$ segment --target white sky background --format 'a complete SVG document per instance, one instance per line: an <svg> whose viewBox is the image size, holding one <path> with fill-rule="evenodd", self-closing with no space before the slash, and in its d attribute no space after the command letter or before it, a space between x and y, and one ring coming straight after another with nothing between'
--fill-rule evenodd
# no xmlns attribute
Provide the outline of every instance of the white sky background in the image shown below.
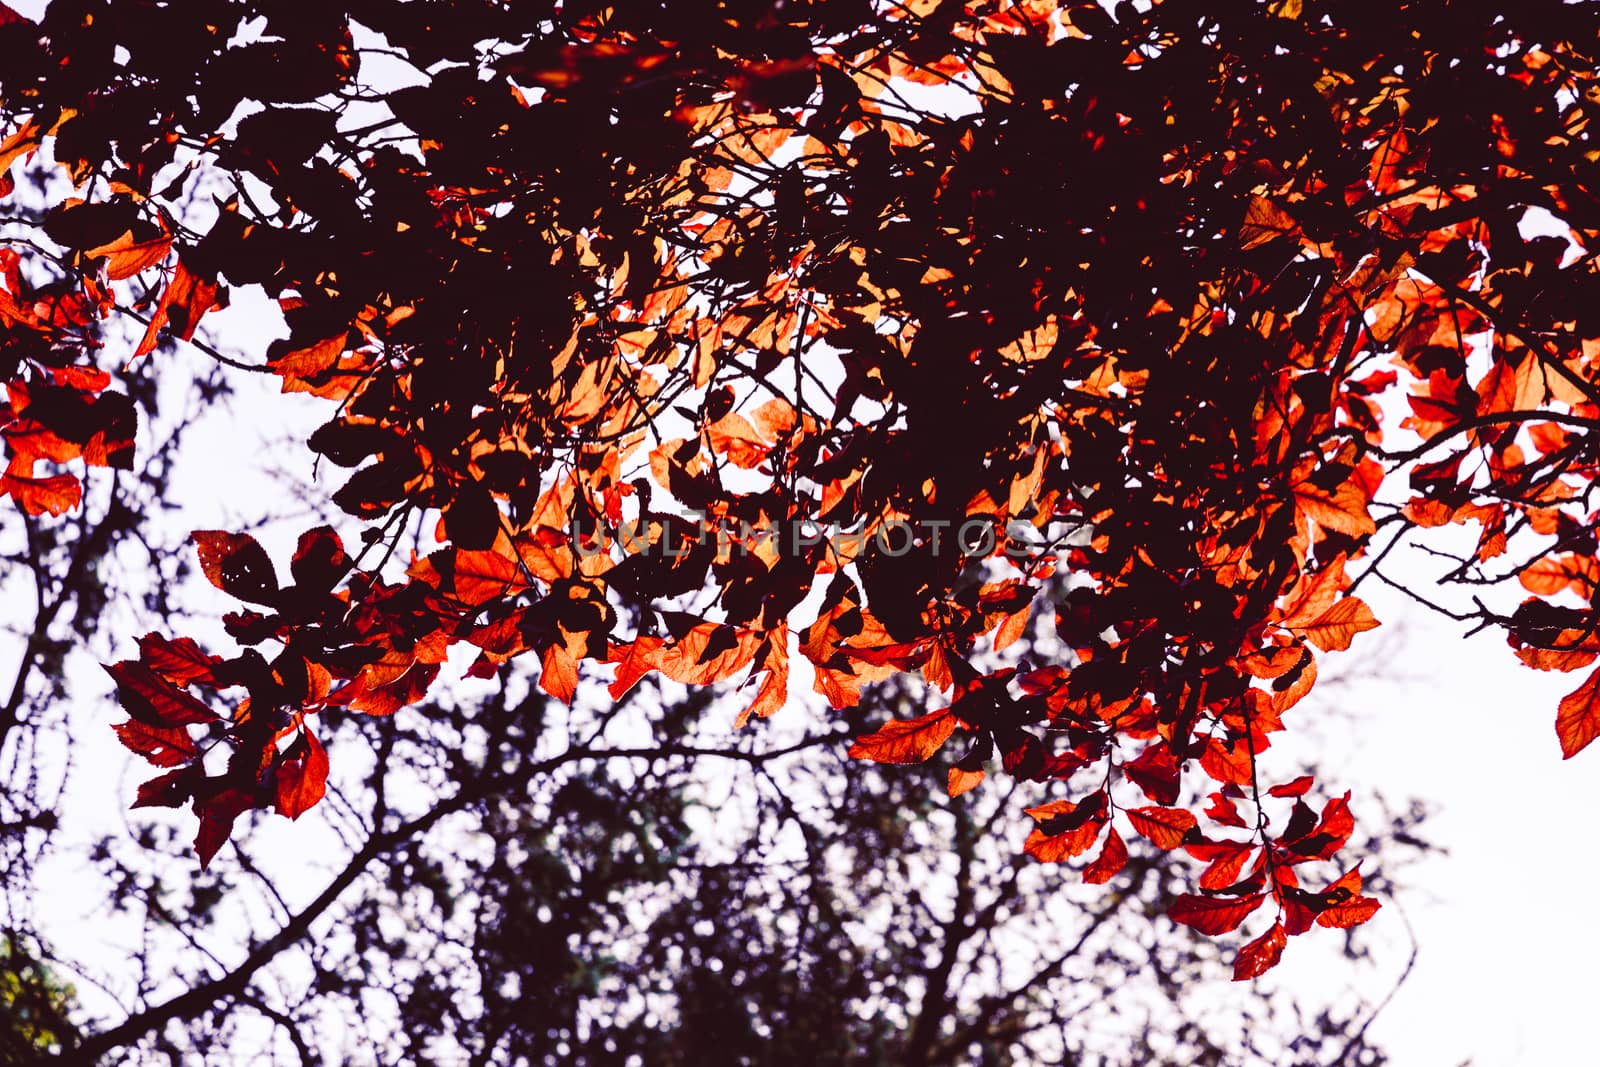
<svg viewBox="0 0 1600 1067"><path fill-rule="evenodd" d="M1412 891L1379 912L1369 925L1394 951L1389 971L1398 977L1409 951L1408 918L1421 948L1415 970L1370 1031L1401 1065L1455 1067L1470 1058L1475 1067L1522 1067L1589 1062L1596 987L1591 962L1600 956L1600 927L1588 919L1590 890L1600 877L1592 817L1597 751L1563 762L1552 725L1557 702L1584 676L1537 673L1516 660L1501 635L1487 633L1462 641L1460 625L1420 611L1396 592L1365 584L1360 592L1388 627L1403 622L1405 632L1393 662L1371 664L1402 675L1394 682L1356 680L1338 695L1356 712L1347 735L1328 737L1320 755L1326 763L1325 784L1353 788L1356 802L1380 792L1394 804L1418 795L1438 810L1420 835L1450 851L1409 871ZM1286 986L1308 992L1346 967L1332 942L1321 943L1314 932L1292 942L1274 976ZM1394 577L1426 583L1443 567L1415 552L1392 568ZM1360 636L1343 660L1357 674L1382 630ZM1291 731L1312 708L1289 715ZM1385 991L1366 989L1375 1000Z"/></svg>
<svg viewBox="0 0 1600 1067"><path fill-rule="evenodd" d="M1539 1067L1590 1060L1600 926L1590 918L1590 896L1600 880L1600 858L1592 814L1600 746L1562 762L1552 726L1557 702L1584 674L1544 674L1521 666L1497 632L1462 641L1462 626L1422 611L1399 594L1369 580L1360 590L1386 627L1358 638L1351 652L1337 658L1351 674L1362 674L1386 629L1404 628L1404 639L1385 646L1394 658L1369 665L1387 678L1354 681L1332 693L1314 695L1289 715L1291 732L1306 726L1309 737L1286 737L1265 757L1280 781L1297 774L1296 751L1315 755L1326 769L1320 787L1355 790L1356 813L1378 792L1396 806L1417 795L1438 809L1422 835L1449 850L1408 873L1414 890L1381 910L1369 926L1388 946L1388 973L1398 977L1410 951L1409 920L1421 949L1415 970L1370 1032L1404 1067ZM311 453L273 454L270 445L291 425L315 426L328 406L278 394L273 381L236 373L231 411L217 412L188 442L175 493L189 527L237 529L275 499L275 487L260 472L273 461L310 473ZM73 711L88 728L76 733L79 763L67 799L67 833L118 826L145 765L119 746L108 725L119 718L110 697ZM74 878L72 851L63 840L41 888L43 931L67 957L116 956L117 935L97 921L94 880ZM1292 941L1281 966L1265 979L1295 990L1309 1009L1348 986L1351 972L1332 933L1316 930ZM302 872L284 885L291 898L311 896L326 878L315 811L293 825L281 819L262 820L250 843L278 869ZM205 318L206 331L256 361L279 328L258 294L234 290L234 308ZM1414 550L1390 557L1389 575L1425 589L1445 567ZM280 566L298 529L261 530L259 537ZM217 612L230 608L227 598L201 584L191 601ZM1337 698L1349 711L1317 729L1315 712ZM194 817L185 812L132 812L129 818L171 818L191 826ZM85 677L77 685L81 700L110 685ZM344 472L324 466L324 487L331 492ZM809 689L809 673L797 660L794 685ZM827 714L794 703L784 716ZM103 1007L92 989L79 987L86 1005ZM1372 1002L1384 997L1387 986L1362 989ZM125 655L142 629L122 634ZM13 4L30 17L44 4ZM0 646L0 662L11 663L15 650Z"/></svg>

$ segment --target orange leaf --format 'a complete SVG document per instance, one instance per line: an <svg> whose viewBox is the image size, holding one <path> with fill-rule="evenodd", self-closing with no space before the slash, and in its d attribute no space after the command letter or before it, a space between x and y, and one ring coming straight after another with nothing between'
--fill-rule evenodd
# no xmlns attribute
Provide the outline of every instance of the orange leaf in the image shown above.
<svg viewBox="0 0 1600 1067"><path fill-rule="evenodd" d="M1182 844L1185 834L1197 827L1197 820L1191 812L1181 809L1157 807L1145 807L1126 811L1129 819L1135 830L1164 850L1172 850Z"/></svg>
<svg viewBox="0 0 1600 1067"><path fill-rule="evenodd" d="M673 680L686 685L708 685L728 678L751 663L764 638L763 632L719 623L702 623L694 626L679 640L656 650L652 657L652 666Z"/></svg>
<svg viewBox="0 0 1600 1067"><path fill-rule="evenodd" d="M1126 844L1113 826L1109 832L1104 846L1099 856L1086 867L1083 873L1084 881L1091 884L1104 884L1122 870L1126 863L1128 856Z"/></svg>
<svg viewBox="0 0 1600 1067"><path fill-rule="evenodd" d="M1294 219L1269 199L1258 196L1251 198L1245 217L1238 230L1241 249L1248 250L1264 245L1296 231L1298 227Z"/></svg>
<svg viewBox="0 0 1600 1067"><path fill-rule="evenodd" d="M1308 651L1302 665L1296 673L1281 678L1274 682L1271 702L1273 710L1280 716L1299 701L1314 687L1318 674L1316 659Z"/></svg>
<svg viewBox="0 0 1600 1067"><path fill-rule="evenodd" d="M59 516L76 508L81 500L82 490L78 479L72 475L62 474L39 479L23 476L7 474L0 476L0 495L11 495L28 514L37 515L47 512L53 516Z"/></svg>
<svg viewBox="0 0 1600 1067"><path fill-rule="evenodd" d="M1563 630L1554 643L1564 646L1559 648L1518 647L1513 651L1521 661L1537 670L1571 672L1591 665L1600 653L1594 641L1580 629Z"/></svg>
<svg viewBox="0 0 1600 1067"><path fill-rule="evenodd" d="M618 699L642 678L655 670L655 655L665 645L661 638L644 634L630 643L613 645L607 662L618 664L618 670L615 678L609 687L609 693L613 699Z"/></svg>
<svg viewBox="0 0 1600 1067"><path fill-rule="evenodd" d="M1275 645L1250 652L1240 658L1240 664L1252 677L1265 680L1275 679L1287 673L1297 665L1305 653L1302 644L1296 641L1292 644L1279 646Z"/></svg>
<svg viewBox="0 0 1600 1067"><path fill-rule="evenodd" d="M147 354L157 346L161 327L170 325L173 332L186 341L192 340L201 316L217 307L220 288L215 282L206 282L190 272L180 259L151 319L146 332L134 353L135 358Z"/></svg>
<svg viewBox="0 0 1600 1067"><path fill-rule="evenodd" d="M874 733L859 737L849 750L850 757L891 764L918 764L926 761L941 748L955 730L958 721L948 708L934 710L915 719L890 721Z"/></svg>
<svg viewBox="0 0 1600 1067"><path fill-rule="evenodd" d="M282 392L313 391L317 388L310 380L325 374L337 366L346 346L347 333L341 333L274 356L277 348L269 350L268 366L283 379ZM278 342L278 347L284 347L293 341Z"/></svg>
<svg viewBox="0 0 1600 1067"><path fill-rule="evenodd" d="M985 773L982 769L975 771L967 771L957 767L951 767L948 772L947 785L948 795L953 798L965 794L980 784L985 779Z"/></svg>
<svg viewBox="0 0 1600 1067"><path fill-rule="evenodd" d="M730 412L705 429L712 450L727 457L728 461L743 469L754 469L766 459L771 450L771 445L761 437L760 433L747 419L735 412Z"/></svg>
<svg viewBox="0 0 1600 1067"><path fill-rule="evenodd" d="M1541 596L1553 596L1570 588L1587 597L1592 592L1594 584L1593 578L1596 568L1594 562L1571 553L1558 558L1540 557L1522 569L1519 575L1519 581L1528 591Z"/></svg>
<svg viewBox="0 0 1600 1067"><path fill-rule="evenodd" d="M131 229L112 242L86 251L85 256L92 258L106 257L107 273L111 280L123 280L161 262L166 256L172 245L172 237L167 235L151 240L135 242Z"/></svg>
<svg viewBox="0 0 1600 1067"><path fill-rule="evenodd" d="M571 577L574 570L574 553L568 541L568 533L540 525L530 538L517 540L517 550L523 565L534 577L551 582Z"/></svg>
<svg viewBox="0 0 1600 1067"><path fill-rule="evenodd" d="M1213 736L1207 740L1207 746L1201 757L1201 768L1215 780L1226 784L1249 785L1253 782L1252 746L1243 740L1230 744L1219 737Z"/></svg>
<svg viewBox="0 0 1600 1067"><path fill-rule="evenodd" d="M1060 834L1050 835L1037 828L1032 831L1024 843L1024 852L1044 863L1058 863L1086 852L1098 837L1105 822L1101 819L1089 822L1077 830Z"/></svg>
<svg viewBox="0 0 1600 1067"><path fill-rule="evenodd" d="M1538 410L1545 402L1549 393L1537 358L1523 350L1521 360L1515 366L1499 352L1490 370L1479 384L1477 391L1483 402L1479 406L1481 413L1513 412Z"/></svg>
<svg viewBox="0 0 1600 1067"><path fill-rule="evenodd" d="M767 718L782 708L787 700L789 670L788 666L787 629L780 627L769 633L763 659L756 664L757 669L766 671L766 675L753 704L741 712L735 721L735 728L744 726L753 717Z"/></svg>
<svg viewBox="0 0 1600 1067"><path fill-rule="evenodd" d="M1281 921L1275 923L1265 934L1241 948L1235 963L1233 981L1242 981L1255 978L1278 964L1281 959L1287 940Z"/></svg>
<svg viewBox="0 0 1600 1067"><path fill-rule="evenodd" d="M1080 802L1064 799L1025 810L1037 824L1024 844L1024 851L1044 863L1056 863L1083 853L1092 846L1107 821L1105 795L1098 792Z"/></svg>
<svg viewBox="0 0 1600 1067"><path fill-rule="evenodd" d="M1347 596L1333 605L1313 622L1298 628L1308 640L1324 651L1341 651L1349 648L1356 634L1375 628L1381 624L1373 615L1370 609L1359 597Z"/></svg>
<svg viewBox="0 0 1600 1067"><path fill-rule="evenodd" d="M781 398L774 398L764 403L752 412L749 417L751 423L764 439L775 440L789 433L797 423L797 413L789 402Z"/></svg>
<svg viewBox="0 0 1600 1067"><path fill-rule="evenodd" d="M286 759L279 767L277 773L277 805L280 812L292 820L297 818L321 800L325 793L329 762L324 748L309 728L305 728L302 735L305 740L305 751L293 759Z"/></svg>
<svg viewBox="0 0 1600 1067"><path fill-rule="evenodd" d="M995 633L994 648L996 652L1002 651L1021 638L1026 632L1032 609L1032 604L1005 616Z"/></svg>
<svg viewBox="0 0 1600 1067"><path fill-rule="evenodd" d="M1314 621L1331 607L1347 584L1345 573L1345 555L1341 554L1315 574L1303 577L1289 595L1290 606L1286 607L1282 625L1291 629L1306 625ZM1283 669L1293 665L1294 658L1290 656ZM1261 677L1270 677L1274 675L1257 675Z"/></svg>
<svg viewBox="0 0 1600 1067"><path fill-rule="evenodd" d="M465 604L476 607L496 599L526 590L528 585L516 561L496 550L455 550L452 571L454 595Z"/></svg>
<svg viewBox="0 0 1600 1067"><path fill-rule="evenodd" d="M14 188L14 181L9 174L9 170L17 158L31 155L40 145L45 135L37 123L29 121L22 124L0 143L0 195L9 196Z"/></svg>
<svg viewBox="0 0 1600 1067"><path fill-rule="evenodd" d="M539 686L552 696L570 705L575 695L578 680L577 663L563 644L552 644L544 654Z"/></svg>
<svg viewBox="0 0 1600 1067"><path fill-rule="evenodd" d="M1354 537L1369 535L1376 532L1376 526L1368 511L1368 497L1353 481L1345 481L1332 493L1324 492L1307 482L1295 487L1294 493L1298 509L1324 529Z"/></svg>
<svg viewBox="0 0 1600 1067"><path fill-rule="evenodd" d="M1600 670L1597 670L1576 690L1561 700L1556 721L1556 731L1565 759L1570 759L1600 735Z"/></svg>

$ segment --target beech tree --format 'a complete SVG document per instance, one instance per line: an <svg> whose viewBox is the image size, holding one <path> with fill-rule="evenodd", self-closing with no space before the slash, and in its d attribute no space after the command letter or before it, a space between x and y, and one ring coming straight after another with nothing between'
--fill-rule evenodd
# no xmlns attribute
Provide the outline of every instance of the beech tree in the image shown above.
<svg viewBox="0 0 1600 1067"><path fill-rule="evenodd" d="M1245 979L1274 966L1292 935L1362 923L1380 906L1364 889L1348 793L1266 755L1329 656L1379 624L1355 590L1386 581L1472 627L1498 627L1533 669L1580 671L1600 655L1592 601L1600 575L1591 509L1600 324L1582 293L1594 282L1596 49L1600 15L1591 4L1400 2L1378 16L1350 0L1130 4L979 0L573 3L149 3L53 2L39 21L0 15L2 163L52 159L48 211L3 248L5 493L32 523L71 522L101 467L127 467L147 447L117 377L157 364L169 338L328 402L309 449L352 474L332 498L363 530L307 529L286 561L237 530L194 533L200 568L238 606L215 648L173 624L112 665L126 744L159 768L134 803L193 808L202 865L254 809L298 817L325 797L329 732L345 717L426 715L451 651L470 649L476 680L530 659L549 698L581 702L592 677L619 701L644 677L741 690L740 722L776 714L805 679L842 716L877 682L915 674L929 692L925 710L856 737L850 755L898 766L957 749L948 794L1029 782L1027 854L1116 885L1133 836L1203 863L1167 913L1202 934L1224 937L1264 913L1233 967ZM226 357L196 331L237 290L274 300L287 333L256 356ZM1389 552L1415 538L1454 556L1443 584L1468 589L1464 608L1384 571ZM1592 674L1556 710L1561 754L1573 757L1600 732L1600 674ZM1043 611L1054 638L1024 660L1015 642ZM131 316L145 326L137 340L109 344L103 324ZM193 206L195 182L225 191Z"/></svg>

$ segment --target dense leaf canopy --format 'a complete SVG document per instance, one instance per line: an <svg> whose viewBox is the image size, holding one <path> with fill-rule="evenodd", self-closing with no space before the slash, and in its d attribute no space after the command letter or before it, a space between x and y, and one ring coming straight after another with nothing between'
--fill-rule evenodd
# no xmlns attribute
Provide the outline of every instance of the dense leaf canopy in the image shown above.
<svg viewBox="0 0 1600 1067"><path fill-rule="evenodd" d="M195 534L205 576L242 605L226 619L239 651L153 633L110 671L129 717L118 733L162 772L138 790L138 805L193 805L205 862L251 808L298 816L324 795L327 717L394 714L427 698L453 649L472 649L475 678L529 656L551 697L582 700L581 675L608 677L613 699L654 672L684 684L740 683L748 719L784 706L793 663L836 710L855 706L867 684L914 672L938 695L927 709L856 740L853 756L909 764L959 746L950 793L979 788L986 768L1052 785L1025 850L1046 863L1086 859L1090 882L1117 879L1131 834L1206 863L1169 914L1204 934L1227 934L1264 906L1277 921L1237 956L1241 979L1273 966L1291 934L1364 922L1379 906L1341 850L1354 831L1347 795L1258 759L1316 680L1319 660L1379 624L1354 591L1406 537L1433 536L1454 584L1521 587L1531 599L1454 613L1504 630L1530 667L1575 671L1600 657L1592 599L1600 580L1590 496L1600 423L1600 321L1591 295L1600 245L1600 156L1587 125L1599 104L1600 9L1586 3L1314 0L1074 4L1033 0L532 2L60 2L37 24L0 10L1 163L53 158L49 214L0 251L5 494L32 516L77 508L85 468L127 466L142 443L114 372L173 337L187 341L233 290L258 287L281 308L287 334L249 367L330 402L309 448L352 473L333 500L367 524L360 545L316 527L280 562L244 533ZM1562 702L1556 727L1569 757L1600 733L1599 674ZM1021 659L1012 647L1050 582L1055 639ZM101 325L119 315L147 326L132 349L107 348ZM195 207L191 182L224 191Z"/></svg>

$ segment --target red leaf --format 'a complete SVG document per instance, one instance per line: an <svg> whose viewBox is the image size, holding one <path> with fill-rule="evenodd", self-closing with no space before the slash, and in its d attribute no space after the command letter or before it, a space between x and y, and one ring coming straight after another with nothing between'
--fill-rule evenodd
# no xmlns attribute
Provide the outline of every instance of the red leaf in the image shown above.
<svg viewBox="0 0 1600 1067"><path fill-rule="evenodd" d="M1237 828L1247 828L1248 824L1239 813L1233 801L1220 792L1215 792L1209 795L1209 804L1203 813L1210 819L1218 824Z"/></svg>
<svg viewBox="0 0 1600 1067"><path fill-rule="evenodd" d="M1570 759L1590 744L1600 733L1600 670L1597 670L1576 690L1561 700L1555 726L1564 759Z"/></svg>
<svg viewBox="0 0 1600 1067"><path fill-rule="evenodd" d="M1206 855L1196 857L1211 860L1210 866L1203 872L1199 881L1200 888L1212 891L1225 890L1237 883L1241 872L1256 848L1253 842L1222 842ZM1197 850L1190 848L1190 854L1196 854Z"/></svg>
<svg viewBox="0 0 1600 1067"><path fill-rule="evenodd" d="M1349 808L1350 793L1346 792L1342 797L1334 798L1326 804L1312 838L1327 838L1327 843L1317 854L1318 858L1327 859L1336 853L1346 842L1354 830L1354 820Z"/></svg>
<svg viewBox="0 0 1600 1067"><path fill-rule="evenodd" d="M1113 826L1109 831L1105 844L1099 856L1086 867L1083 873L1084 881L1093 884L1102 884L1108 881L1123 869L1129 856L1125 843Z"/></svg>
<svg viewBox="0 0 1600 1067"><path fill-rule="evenodd" d="M1197 820L1191 812L1181 809L1154 807L1145 807L1126 811L1135 830L1165 851L1180 847L1186 834L1197 827Z"/></svg>
<svg viewBox="0 0 1600 1067"><path fill-rule="evenodd" d="M178 808L189 798L190 792L187 782L194 771L198 769L197 765L173 770L145 782L138 787L132 809L154 806Z"/></svg>
<svg viewBox="0 0 1600 1067"><path fill-rule="evenodd" d="M1241 898L1206 897L1185 893L1176 898L1168 910L1169 917L1204 934L1215 936L1230 932L1237 927L1266 900L1266 893L1260 893Z"/></svg>
<svg viewBox="0 0 1600 1067"><path fill-rule="evenodd" d="M1348 928L1365 922L1374 916L1381 906L1381 902L1371 897L1358 896L1350 900L1323 910L1316 916L1316 924L1329 928Z"/></svg>
<svg viewBox="0 0 1600 1067"><path fill-rule="evenodd" d="M320 801L326 792L326 780L329 769L329 762L324 748L309 728L303 728L304 750L291 759L287 759L279 765L277 772L277 804L279 812L293 820Z"/></svg>
<svg viewBox="0 0 1600 1067"><path fill-rule="evenodd" d="M1057 863L1081 854L1093 845L1106 821L1104 794L1097 793L1081 802L1062 799L1039 807L1026 809L1026 813L1038 823L1024 843L1024 851L1044 863Z"/></svg>
<svg viewBox="0 0 1600 1067"><path fill-rule="evenodd" d="M194 846L204 869L229 836L237 817L254 806L253 798L249 794L237 789L228 789L204 801L196 800L194 807L200 821Z"/></svg>
<svg viewBox="0 0 1600 1067"><path fill-rule="evenodd" d="M125 747L140 755L153 765L160 767L174 767L192 760L198 753L193 741L183 729L158 727L134 719L124 723L114 724L113 728Z"/></svg>
<svg viewBox="0 0 1600 1067"><path fill-rule="evenodd" d="M1177 762L1168 745L1163 740L1146 747L1139 757L1123 766L1124 773L1156 804L1169 806L1176 803L1179 795L1180 773Z"/></svg>
<svg viewBox="0 0 1600 1067"><path fill-rule="evenodd" d="M1254 978L1269 970L1280 962L1287 940L1282 923L1277 921L1265 934L1241 948L1235 962L1233 981L1242 981Z"/></svg>
<svg viewBox="0 0 1600 1067"><path fill-rule="evenodd" d="M349 569L351 562L338 535L332 528L324 526L301 533L290 563L291 574L297 586L318 591L330 590Z"/></svg>
<svg viewBox="0 0 1600 1067"><path fill-rule="evenodd" d="M1308 775L1303 775L1288 783L1272 787L1267 791L1270 796L1282 798L1297 797L1305 795L1310 789L1314 783L1314 776Z"/></svg>
<svg viewBox="0 0 1600 1067"><path fill-rule="evenodd" d="M118 700L132 717L150 725L169 728L198 723L211 723L220 717L202 702L158 675L140 661L124 661L105 668L118 685Z"/></svg>
<svg viewBox="0 0 1600 1067"><path fill-rule="evenodd" d="M191 535L197 546L200 564L208 579L219 589L239 599L269 606L275 605L279 588L274 568L266 552L252 536L221 531L196 531Z"/></svg>
<svg viewBox="0 0 1600 1067"><path fill-rule="evenodd" d="M915 719L890 721L875 732L858 738L847 753L852 757L890 764L919 764L931 758L944 744L955 730L958 721L948 708L937 709Z"/></svg>
<svg viewBox="0 0 1600 1067"><path fill-rule="evenodd" d="M204 652L193 639L186 637L170 640L156 633L150 633L139 639L141 658L151 669L179 686L197 682L213 685L212 669L221 659Z"/></svg>

